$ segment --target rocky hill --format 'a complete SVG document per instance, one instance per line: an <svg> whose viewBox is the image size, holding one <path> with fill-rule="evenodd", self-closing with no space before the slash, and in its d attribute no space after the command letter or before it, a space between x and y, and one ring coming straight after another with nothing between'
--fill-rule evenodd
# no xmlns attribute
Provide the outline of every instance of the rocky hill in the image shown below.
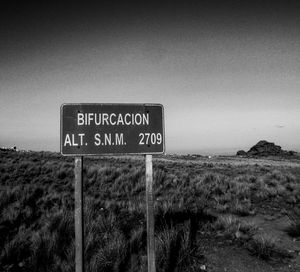
<svg viewBox="0 0 300 272"><path fill-rule="evenodd" d="M295 156L297 153L294 151L290 151L282 150L281 146L275 145L274 143L263 140L261 140L255 145L249 149L250 150L246 152L243 150L239 150L237 153L238 156L257 156L261 157L272 156L280 156L284 157L289 156Z"/></svg>

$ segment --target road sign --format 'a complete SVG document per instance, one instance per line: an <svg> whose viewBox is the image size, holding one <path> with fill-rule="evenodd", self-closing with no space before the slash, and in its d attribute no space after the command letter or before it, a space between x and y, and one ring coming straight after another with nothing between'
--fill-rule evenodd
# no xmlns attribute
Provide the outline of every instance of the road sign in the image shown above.
<svg viewBox="0 0 300 272"><path fill-rule="evenodd" d="M76 252L75 256L76 272L84 272L84 256L83 205L83 159L84 155L127 154L145 154L146 162L146 199L147 221L147 242L148 272L156 272L155 261L154 216L153 183L152 154L159 154L164 153L165 148L164 125L164 117L163 106L159 104L63 104L61 107L61 118L60 147L62 155L75 156L75 234Z"/></svg>
<svg viewBox="0 0 300 272"><path fill-rule="evenodd" d="M159 104L88 104L63 104L61 107L61 132L60 145L62 155L76 156L91 155L118 154L162 154L165 150L164 123L164 117L163 106Z"/></svg>

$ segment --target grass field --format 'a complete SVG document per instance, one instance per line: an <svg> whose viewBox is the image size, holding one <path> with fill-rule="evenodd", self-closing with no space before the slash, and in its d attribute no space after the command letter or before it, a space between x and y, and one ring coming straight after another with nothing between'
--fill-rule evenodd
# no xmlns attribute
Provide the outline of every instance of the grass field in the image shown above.
<svg viewBox="0 0 300 272"><path fill-rule="evenodd" d="M155 234L157 271L227 271L274 271L300 271L300 160L248 159L232 157L200 158L166 157L154 158ZM74 271L74 160L55 153L43 152L25 152L0 152L0 271ZM145 169L143 157L120 156L116 157L84 158L85 233L85 253L86 271L147 271L145 205Z"/></svg>

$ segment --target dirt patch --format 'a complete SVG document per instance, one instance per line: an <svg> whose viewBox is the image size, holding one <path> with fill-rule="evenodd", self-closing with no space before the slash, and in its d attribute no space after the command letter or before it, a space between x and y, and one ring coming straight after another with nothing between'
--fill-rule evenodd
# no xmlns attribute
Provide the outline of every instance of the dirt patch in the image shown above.
<svg viewBox="0 0 300 272"><path fill-rule="evenodd" d="M300 271L299 258L297 257L284 262L278 260L269 262L252 255L250 253L246 248L236 244L233 240L224 240L223 237L213 237L203 233L198 236L201 247L201 251L206 258L205 271L222 272L254 272L252 271L261 272L280 272L293 272Z"/></svg>
<svg viewBox="0 0 300 272"><path fill-rule="evenodd" d="M259 214L259 215L248 217L241 217L238 219L250 222L258 227L258 230L256 236L263 235L268 235L274 242L278 247L290 253L293 257L287 265L288 271L300 271L300 239L298 239L291 237L286 233L286 229L290 226L291 222L287 215L282 216L281 214L265 215ZM277 271L286 271L284 267Z"/></svg>

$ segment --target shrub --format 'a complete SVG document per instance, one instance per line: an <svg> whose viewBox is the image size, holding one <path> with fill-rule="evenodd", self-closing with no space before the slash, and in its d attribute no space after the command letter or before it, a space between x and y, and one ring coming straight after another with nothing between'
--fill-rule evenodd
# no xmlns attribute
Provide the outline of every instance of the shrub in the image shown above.
<svg viewBox="0 0 300 272"><path fill-rule="evenodd" d="M126 241L123 235L119 231L115 230L109 236L104 234L101 238L102 238L101 244L98 244L98 248L96 252L95 251L87 265L87 271L105 271L109 272L111 271L118 270L120 263L126 255Z"/></svg>
<svg viewBox="0 0 300 272"><path fill-rule="evenodd" d="M250 241L248 245L248 249L252 254L257 256L265 260L269 260L274 259L291 257L290 253L286 250L277 246L276 241L274 238L266 234L261 234L257 236L254 236Z"/></svg>
<svg viewBox="0 0 300 272"><path fill-rule="evenodd" d="M290 213L288 216L290 220L291 224L286 228L286 232L292 237L300 237L300 215L297 215L295 212L294 215Z"/></svg>
<svg viewBox="0 0 300 272"><path fill-rule="evenodd" d="M241 221L236 217L232 215L223 215L218 217L218 219L214 222L213 227L216 230L222 231L224 235L232 239L239 238L244 238L242 239L247 240L250 238L256 233L258 228L257 228L253 223L245 221Z"/></svg>
<svg viewBox="0 0 300 272"><path fill-rule="evenodd" d="M19 231L15 237L4 246L0 257L0 267L4 268L7 271L17 271L22 267L27 265L28 263L29 258L31 254L30 245L31 245L30 238L30 232L23 227L22 226L19 230Z"/></svg>

